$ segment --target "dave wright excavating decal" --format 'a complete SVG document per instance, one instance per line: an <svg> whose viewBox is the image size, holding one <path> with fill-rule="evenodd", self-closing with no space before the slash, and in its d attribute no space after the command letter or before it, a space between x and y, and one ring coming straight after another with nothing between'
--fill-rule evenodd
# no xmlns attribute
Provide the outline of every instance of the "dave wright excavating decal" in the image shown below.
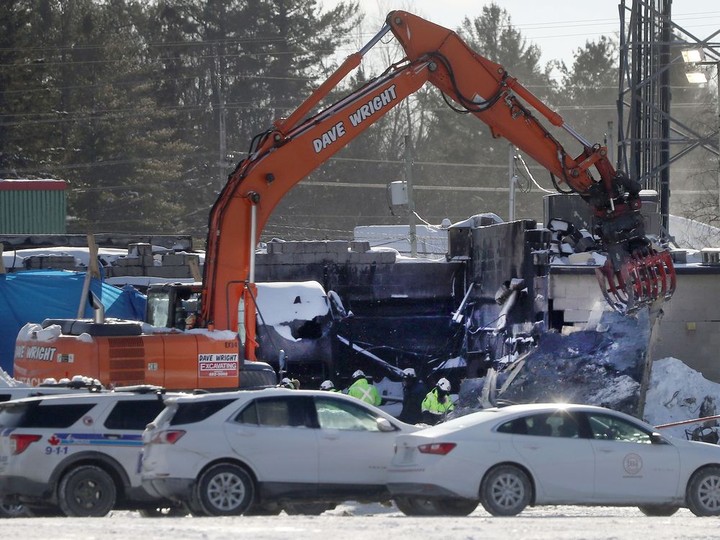
<svg viewBox="0 0 720 540"><path fill-rule="evenodd" d="M385 90L362 105L349 115L348 118L353 127L357 127L374 114L385 108L393 102L397 100L396 85L392 85ZM322 134L322 136L313 140L313 146L316 153L320 152L346 134L346 130L344 121L339 121L333 127Z"/></svg>
<svg viewBox="0 0 720 540"><path fill-rule="evenodd" d="M238 376L239 372L239 368L238 354L198 354L198 375L201 377L225 377Z"/></svg>

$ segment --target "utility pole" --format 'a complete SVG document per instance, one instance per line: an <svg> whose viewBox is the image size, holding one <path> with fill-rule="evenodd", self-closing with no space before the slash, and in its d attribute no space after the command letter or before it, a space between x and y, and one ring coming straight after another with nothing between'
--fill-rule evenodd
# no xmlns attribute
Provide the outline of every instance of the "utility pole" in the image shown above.
<svg viewBox="0 0 720 540"><path fill-rule="evenodd" d="M413 155L411 137L409 134L404 137L405 145L405 177L408 201L409 227L410 253L414 259L417 255L417 246L416 223L415 208L413 192L412 171Z"/></svg>
<svg viewBox="0 0 720 540"><path fill-rule="evenodd" d="M218 162L219 170L219 181L220 189L222 189L227 180L226 162L227 154L226 131L226 112L223 86L224 80L224 66L219 55L217 47L215 49L215 58L217 77L218 111L219 127L219 158Z"/></svg>
<svg viewBox="0 0 720 540"><path fill-rule="evenodd" d="M515 190L517 181L516 166L515 162L516 152L515 146L511 142L508 146L509 152L509 208L508 221L515 221Z"/></svg>

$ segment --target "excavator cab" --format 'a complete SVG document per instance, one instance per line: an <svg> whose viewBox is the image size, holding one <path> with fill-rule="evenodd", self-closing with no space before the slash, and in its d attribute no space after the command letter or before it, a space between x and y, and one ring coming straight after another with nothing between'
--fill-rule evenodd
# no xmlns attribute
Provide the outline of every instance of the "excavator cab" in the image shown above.
<svg viewBox="0 0 720 540"><path fill-rule="evenodd" d="M184 331L193 328L200 308L200 300L202 283L170 283L149 286L147 294L146 321L154 327L173 328Z"/></svg>

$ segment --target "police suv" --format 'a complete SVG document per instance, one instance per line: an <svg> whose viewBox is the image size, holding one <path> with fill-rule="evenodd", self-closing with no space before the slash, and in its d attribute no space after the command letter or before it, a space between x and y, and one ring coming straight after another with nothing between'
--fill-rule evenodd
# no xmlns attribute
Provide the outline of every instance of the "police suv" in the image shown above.
<svg viewBox="0 0 720 540"><path fill-rule="evenodd" d="M138 471L143 429L164 407L165 393L159 387L141 386L105 392L30 397L0 403L0 499L4 505L23 504L32 512L61 514L78 517L97 517L106 515L112 509L138 509L145 515L155 515L174 506L148 494L142 487Z"/></svg>
<svg viewBox="0 0 720 540"><path fill-rule="evenodd" d="M54 379L47 379L37 386L4 386L0 385L0 402L36 396L78 393L97 392L106 391L98 380L82 376L75 376L71 379L65 379L58 381Z"/></svg>

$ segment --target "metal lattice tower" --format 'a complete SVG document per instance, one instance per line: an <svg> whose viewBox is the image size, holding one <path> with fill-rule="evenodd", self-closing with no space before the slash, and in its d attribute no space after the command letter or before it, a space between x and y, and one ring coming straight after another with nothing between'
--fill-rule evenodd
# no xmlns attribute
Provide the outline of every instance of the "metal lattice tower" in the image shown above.
<svg viewBox="0 0 720 540"><path fill-rule="evenodd" d="M716 155L720 155L717 138L701 134L671 115L670 69L674 64L683 63L681 51L689 48L702 49L710 64L720 62L719 44L711 41L720 33L720 29L702 40L672 21L672 0L622 0L619 6L620 24L620 70L618 112L618 168L627 171L631 177L638 179L646 189L655 189L659 194L663 229L667 232L670 190L670 165L698 147L703 147Z"/></svg>

